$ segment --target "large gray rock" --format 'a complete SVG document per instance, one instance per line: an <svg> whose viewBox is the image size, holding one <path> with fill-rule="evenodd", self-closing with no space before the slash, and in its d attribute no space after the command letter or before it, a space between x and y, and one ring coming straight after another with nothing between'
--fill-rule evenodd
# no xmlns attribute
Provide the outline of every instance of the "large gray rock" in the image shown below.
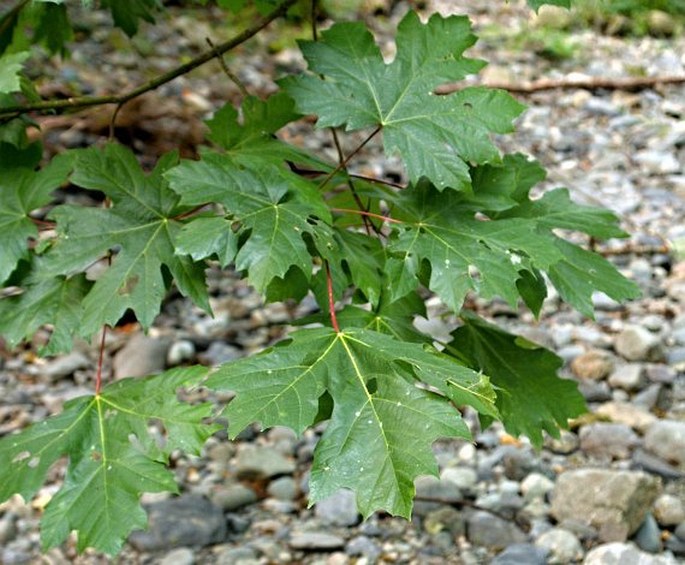
<svg viewBox="0 0 685 565"><path fill-rule="evenodd" d="M173 498L152 504L148 509L149 527L147 531L136 531L131 534L129 541L138 551L152 551L187 546L202 547L223 541L227 533L226 521L222 510L203 497L195 495L186 495L177 498Z"/></svg>
<svg viewBox="0 0 685 565"><path fill-rule="evenodd" d="M638 549L632 544L615 542L598 546L589 552L582 564L585 565L678 565L676 559L669 556L661 556L651 555Z"/></svg>
<svg viewBox="0 0 685 565"><path fill-rule="evenodd" d="M559 476L553 493L551 511L553 516L560 522L567 520L578 520L597 528L601 541L624 541L637 530L660 491L661 483L659 479L642 472L618 471L595 469L583 469L564 472Z"/></svg>
<svg viewBox="0 0 685 565"><path fill-rule="evenodd" d="M654 423L648 428L644 441L646 449L664 460L681 467L685 467L685 422L670 420L661 420Z"/></svg>

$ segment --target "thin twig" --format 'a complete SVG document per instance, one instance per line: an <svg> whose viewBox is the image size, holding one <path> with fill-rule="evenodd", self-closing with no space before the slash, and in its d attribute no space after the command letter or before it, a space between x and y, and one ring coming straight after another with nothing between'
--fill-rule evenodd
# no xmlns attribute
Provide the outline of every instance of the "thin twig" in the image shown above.
<svg viewBox="0 0 685 565"><path fill-rule="evenodd" d="M359 146L355 149L327 175L319 185L319 189L323 188L335 175L346 167L349 162L362 148L366 146L377 133L381 130L382 126L378 125L373 131Z"/></svg>
<svg viewBox="0 0 685 565"><path fill-rule="evenodd" d="M311 9L310 13L311 23L312 41L318 41L317 17L318 13L318 0L311 0Z"/></svg>
<svg viewBox="0 0 685 565"><path fill-rule="evenodd" d="M363 210L359 210L342 208L331 208L331 211L335 212L344 213L348 213L371 217L384 221L391 223L405 223L400 220L395 219L390 217L377 214Z"/></svg>
<svg viewBox="0 0 685 565"><path fill-rule="evenodd" d="M210 47L215 53L217 59L222 69L229 79L237 86L241 93L244 98L248 97L249 93L246 88L244 84L237 75L236 75L228 68L227 64L224 59L222 54L218 52L216 47L209 37L205 38L207 43Z"/></svg>
<svg viewBox="0 0 685 565"><path fill-rule="evenodd" d="M104 358L105 342L107 327L106 325L103 325L101 341L100 342L98 361L95 390L95 394L99 395L101 390L102 384L102 371Z"/></svg>
<svg viewBox="0 0 685 565"><path fill-rule="evenodd" d="M39 111L86 107L109 104L123 104L172 80L185 74L211 60L217 56L223 54L247 41L276 19L286 13L289 8L295 4L298 0L286 0L251 27L216 47L203 53L186 63L177 67L126 93L117 95L73 97L61 100L51 100L35 103L3 107L0 113L0 118L12 118L33 111Z"/></svg>
<svg viewBox="0 0 685 565"><path fill-rule="evenodd" d="M500 89L523 94L556 89L621 90L632 91L655 87L661 85L685 83L685 76L673 75L665 76L637 77L617 77L613 78L603 77L593 77L573 79L542 79L530 82L515 83L505 82L487 82L482 85L491 88ZM450 94L463 88L463 84L449 84L436 88L436 94Z"/></svg>
<svg viewBox="0 0 685 565"><path fill-rule="evenodd" d="M339 334L340 330L337 320L335 309L335 302L334 298L332 278L330 268L328 261L324 261L326 274L327 288L329 306L329 310L331 321L332 326L335 332Z"/></svg>

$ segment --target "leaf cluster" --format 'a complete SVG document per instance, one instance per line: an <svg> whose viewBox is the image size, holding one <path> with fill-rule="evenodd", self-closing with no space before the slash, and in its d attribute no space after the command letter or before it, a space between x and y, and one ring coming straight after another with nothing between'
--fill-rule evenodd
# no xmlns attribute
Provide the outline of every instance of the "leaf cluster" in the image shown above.
<svg viewBox="0 0 685 565"><path fill-rule="evenodd" d="M491 136L508 132L524 107L504 91L469 86L445 96L438 89L478 72L485 64L464 54L476 40L467 17L432 15L425 23L411 10L398 25L395 58L387 62L369 29L357 22L335 24L316 40L299 43L309 70L280 80L280 90L266 99L246 96L239 108L227 103L208 122L207 142L196 160L182 160L173 152L162 156L153 170L144 172L132 151L116 143L66 152L40 168L41 146L29 143L21 117L0 126L0 285L0 334L11 348L43 329L49 332L44 354L68 351L76 337L90 338L131 312L144 329L151 327L171 286L211 314L205 272L208 267L236 270L270 301L300 300L311 292L321 311L296 323L305 326L263 353L213 369L185 368L138 380L124 380L67 403L61 413L0 441L0 454L7 463L0 471L0 501L18 492L27 500L38 491L49 469L62 457L68 458L65 482L45 509L42 538L46 548L57 545L76 529L79 550L89 546L115 554L131 530L146 525L140 494L177 488L166 465L173 450L199 453L206 438L217 430L209 404L189 405L178 399L178 390L201 386L237 394L224 410L231 438L256 421L263 428L282 424L300 433L319 421L329 421L313 456L310 504L342 488L352 489L364 517L377 510L410 517L416 476L438 472L430 445L441 437L471 438L461 413L468 407L479 414L483 426L500 419L511 434L526 434L537 447L585 409L574 382L558 377L561 360L549 351L498 328L463 307L468 295L503 299L516 309L521 302L538 317L550 286L581 313L592 316L592 293L599 289L618 301L636 297L637 289L606 260L563 237L572 231L597 240L625 236L612 212L573 203L568 190L560 187L533 199L530 191L546 177L542 167L522 154L501 156ZM376 143L403 162L408 182L403 186L353 174L354 158L365 145ZM286 140L289 125L313 114L317 128L330 130L341 156L336 164ZM425 312L423 298L429 292L436 294L460 323L448 343L437 343L413 324ZM0 97L26 96L22 72L26 51L0 48ZM126 33L136 32L138 20L149 20L157 1L103 3ZM92 194L102 205L88 207L61 203L54 193L67 183ZM23 10L3 16L3 33L20 28ZM346 153L339 139L356 130L365 140ZM65 10L62 3L36 3L34 19L51 10ZM61 37L46 31L56 46Z"/></svg>

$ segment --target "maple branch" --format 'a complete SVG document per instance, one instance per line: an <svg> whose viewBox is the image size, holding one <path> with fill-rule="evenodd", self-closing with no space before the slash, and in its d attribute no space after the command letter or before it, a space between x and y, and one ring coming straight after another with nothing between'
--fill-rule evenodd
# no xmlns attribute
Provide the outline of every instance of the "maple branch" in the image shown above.
<svg viewBox="0 0 685 565"><path fill-rule="evenodd" d="M400 220L395 219L390 217L377 214L363 210L359 210L342 208L331 208L331 211L335 212L357 214L368 217L371 217L392 223L405 223Z"/></svg>
<svg viewBox="0 0 685 565"><path fill-rule="evenodd" d="M556 89L583 89L594 90L601 89L634 91L661 85L685 83L685 76L668 75L666 76L638 77L591 77L575 79L540 79L535 81L519 83L501 82L486 82L481 85L489 88L500 89L523 94ZM462 84L449 84L436 88L436 94L444 95L453 93L463 88Z"/></svg>
<svg viewBox="0 0 685 565"><path fill-rule="evenodd" d="M171 218L173 220L177 220L177 221L185 219L192 216L201 211L208 206L212 205L212 202L208 202L196 206L190 210L189 210Z"/></svg>
<svg viewBox="0 0 685 565"><path fill-rule="evenodd" d="M335 332L339 334L340 330L335 311L335 304L333 290L332 278L329 264L327 260L324 261L326 273L327 289L329 305L329 310L331 321L332 326Z"/></svg>
<svg viewBox="0 0 685 565"><path fill-rule="evenodd" d="M255 24L227 41L218 45L213 49L207 50L193 59L123 94L115 95L71 97L63 100L50 100L22 105L4 106L0 112L0 118L13 118L32 111L54 110L70 108L81 108L100 105L113 104L121 105L172 80L189 72L218 56L223 54L247 41L276 19L286 13L289 8L295 4L298 0L285 0Z"/></svg>
<svg viewBox="0 0 685 565"><path fill-rule="evenodd" d="M327 175L319 185L319 189L323 188L331 179L336 174L345 168L351 159L368 144L371 140L382 128L382 126L378 125L369 136L342 161Z"/></svg>

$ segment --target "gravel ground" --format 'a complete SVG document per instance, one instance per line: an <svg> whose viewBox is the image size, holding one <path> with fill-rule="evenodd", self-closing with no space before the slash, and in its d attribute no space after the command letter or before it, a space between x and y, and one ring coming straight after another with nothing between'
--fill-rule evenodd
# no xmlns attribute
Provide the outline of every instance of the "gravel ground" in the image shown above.
<svg viewBox="0 0 685 565"><path fill-rule="evenodd" d="M631 239L604 243L600 249L643 289L643 298L622 306L599 294L595 296L596 320L589 320L561 305L552 291L539 320L498 302L477 302L480 313L557 352L565 360L564 375L577 380L591 410L558 440L549 439L538 453L523 439L511 438L498 425L481 432L474 423L475 442L443 441L434 444L441 477L417 480L418 497L412 522L377 514L361 524L351 493L342 492L313 508L307 508L308 469L320 430L314 428L298 439L288 429L247 430L232 444L223 437L210 438L202 458L178 457L172 463L183 494L145 496L151 518L150 530L134 534L116 563L195 564L313 563L329 565L387 563L481 564L608 563L673 564L685 561L685 259L674 250L685 248L685 86L680 85L631 92L567 89L526 96L529 109L519 120L517 133L500 140L503 149L533 154L549 169L549 179L541 188L566 185L577 201L608 205L622 217ZM141 375L193 361L213 365L257 351L281 337L294 312L282 305L265 305L245 283L226 273L211 273L213 319L178 297L172 297L147 337L130 328L110 335L107 362L115 377ZM517 4L436 0L429 8L470 13L485 37L473 53L490 61L486 79L515 81L574 75L611 76L685 74L685 39L625 39L578 31L572 38L577 45L573 58L552 62L530 50L513 48L501 30L512 36L530 24L528 11ZM43 361L27 350L0 359L0 435L58 411L65 400L89 392L96 358L94 347L82 343L69 355ZM130 118L136 128L157 128L155 150L164 149L164 132L183 127L179 135L190 154L202 133L181 119L197 116L237 93L225 76L202 71L171 84L160 92L167 106L147 123ZM109 560L92 553L76 556L73 541L40 557L38 529L39 515L58 484L51 482L27 505L17 497L0 506L0 563L103 563ZM200 48L210 22L183 27L185 34L170 45L168 31L150 31L146 37L158 54L135 72L126 51L106 63L123 70L107 75L115 84L169 66L166 57ZM98 121L90 114L79 123L49 122L49 138L54 147L82 146L99 139ZM270 92L272 70L246 47L237 73L257 92ZM85 89L97 90L104 79L79 68L79 61L105 56L89 43L63 71ZM379 149L371 146L359 169L395 177L403 173L397 161L378 161ZM429 319L416 322L438 335L455 327L437 302L429 298ZM296 68L303 63L295 51L285 50L276 55L277 68ZM329 140L308 134L306 144L330 151ZM295 315L313 308L306 299ZM391 19L395 22L404 9L399 4ZM296 129L290 136L305 139L305 132Z"/></svg>

